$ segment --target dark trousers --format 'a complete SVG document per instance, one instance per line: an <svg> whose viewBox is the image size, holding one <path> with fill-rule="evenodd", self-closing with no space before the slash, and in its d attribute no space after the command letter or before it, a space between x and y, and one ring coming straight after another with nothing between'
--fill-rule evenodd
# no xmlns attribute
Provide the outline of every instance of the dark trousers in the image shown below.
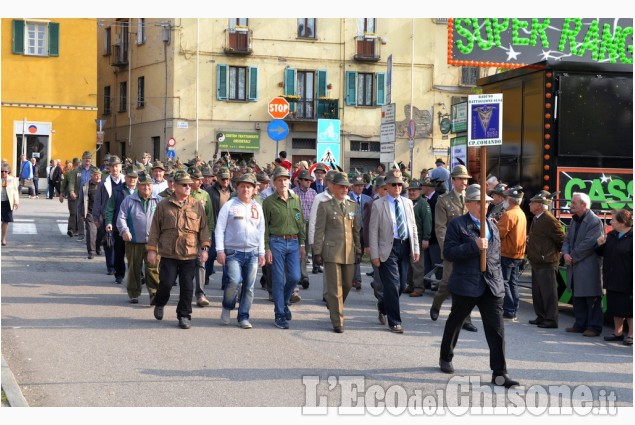
<svg viewBox="0 0 635 425"><path fill-rule="evenodd" d="M73 200L68 197L67 204L69 213L68 224L68 228L74 235L78 235L77 204L77 200Z"/></svg>
<svg viewBox="0 0 635 425"><path fill-rule="evenodd" d="M195 294L197 299L200 297L205 295L204 287L206 280L205 278L206 274L206 264L201 263L197 257L196 261L195 284Z"/></svg>
<svg viewBox="0 0 635 425"><path fill-rule="evenodd" d="M114 243L110 248L104 244L104 254L108 272L115 270L115 252ZM102 222L100 228L103 233L103 237L105 241L106 236L105 225L103 221ZM114 241L114 236L112 240Z"/></svg>
<svg viewBox="0 0 635 425"><path fill-rule="evenodd" d="M100 226L99 229L91 219L85 219L84 223L85 225L85 237L88 254L96 254L97 250L101 251L101 246L103 239L103 233Z"/></svg>
<svg viewBox="0 0 635 425"><path fill-rule="evenodd" d="M54 197L55 193L55 183L51 180L47 180L48 185L47 186L46 196L48 199L52 199Z"/></svg>
<svg viewBox="0 0 635 425"><path fill-rule="evenodd" d="M573 327L581 331L588 330L592 330L601 333L603 328L602 313L602 296L586 297L574 297L572 299L572 303L575 320Z"/></svg>
<svg viewBox="0 0 635 425"><path fill-rule="evenodd" d="M38 182L39 184L39 179L35 179L34 177L33 181L34 189L34 196L39 196L39 187Z"/></svg>
<svg viewBox="0 0 635 425"><path fill-rule="evenodd" d="M452 361L456 344L463 324L475 306L479 308L483 323L485 335L490 352L490 367L494 373L499 374L507 373L506 366L504 341L503 310L503 297L495 297L488 288L480 297L466 297L452 293L452 305L450 314L447 319L441 344L440 359L447 361Z"/></svg>
<svg viewBox="0 0 635 425"><path fill-rule="evenodd" d="M123 279L125 275L126 268L125 263L125 242L122 238L119 232L113 231L114 247L114 262L115 278L119 278Z"/></svg>
<svg viewBox="0 0 635 425"><path fill-rule="evenodd" d="M159 284L154 301L157 306L165 306L169 300L171 290L178 275L179 283L179 301L176 308L177 318L186 317L191 320L193 289L193 282L196 271L196 259L188 260L181 260L162 257L159 264Z"/></svg>
<svg viewBox="0 0 635 425"><path fill-rule="evenodd" d="M215 246L215 237L216 236L212 235L211 240L211 244L210 248L208 252L208 258L205 264L205 280L204 285L206 285L209 278L214 272L214 263L217 256Z"/></svg>
<svg viewBox="0 0 635 425"><path fill-rule="evenodd" d="M536 267L532 268L532 296L533 306L536 316L537 322L547 322L551 324L558 324L558 296L556 275L558 266Z"/></svg>
<svg viewBox="0 0 635 425"><path fill-rule="evenodd" d="M385 311L388 321L389 326L401 325L399 297L406 287L407 283L408 270L410 266L410 244L409 240L402 240L394 239L393 246L391 252L386 261L381 263L378 269L383 287L383 300L380 302L379 311Z"/></svg>

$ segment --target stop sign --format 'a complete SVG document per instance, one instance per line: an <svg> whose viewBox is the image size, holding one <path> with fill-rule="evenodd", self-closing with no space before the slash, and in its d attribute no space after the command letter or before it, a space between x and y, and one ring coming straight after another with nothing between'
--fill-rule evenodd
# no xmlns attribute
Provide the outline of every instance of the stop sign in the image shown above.
<svg viewBox="0 0 635 425"><path fill-rule="evenodd" d="M282 97L275 97L269 102L268 107L268 111L271 116L275 119L283 119L288 115L289 111L289 104L287 100Z"/></svg>

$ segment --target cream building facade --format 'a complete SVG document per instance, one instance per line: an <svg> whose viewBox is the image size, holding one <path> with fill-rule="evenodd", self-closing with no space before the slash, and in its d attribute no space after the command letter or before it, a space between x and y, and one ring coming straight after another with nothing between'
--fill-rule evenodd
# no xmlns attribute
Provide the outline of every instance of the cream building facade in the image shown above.
<svg viewBox="0 0 635 425"><path fill-rule="evenodd" d="M448 44L447 23L444 19L348 18L236 18L116 19L98 20L98 117L105 120L104 147L100 151L139 159L145 151L161 161L175 156L183 162L197 156L206 161L229 152L234 159L255 159L259 165L272 162L280 151L286 151L293 164L305 159L318 160L318 128L323 119L335 119L339 125L339 148L332 154L345 170L369 171L391 154L382 150L381 142L395 138L394 159L408 165L412 154L414 171L433 167L436 157L447 159L452 134L441 133L440 119L448 115L452 104L472 93L476 78L484 75L485 69L447 65ZM285 129L276 126L277 133L266 131L273 119L268 112L269 101L281 95L290 102L291 112L284 120L289 132L284 139L277 141ZM381 135L382 111L394 104L394 132L390 127ZM408 128L411 119L415 122L412 152L409 145ZM391 150L385 142L383 150Z"/></svg>

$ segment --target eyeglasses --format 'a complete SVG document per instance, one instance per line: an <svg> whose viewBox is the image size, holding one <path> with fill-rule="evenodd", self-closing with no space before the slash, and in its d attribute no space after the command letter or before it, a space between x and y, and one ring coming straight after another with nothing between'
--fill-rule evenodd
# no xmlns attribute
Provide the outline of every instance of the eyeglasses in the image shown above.
<svg viewBox="0 0 635 425"><path fill-rule="evenodd" d="M228 178L221 178L220 180L224 181L228 181L230 179Z"/></svg>
<svg viewBox="0 0 635 425"><path fill-rule="evenodd" d="M182 187L187 188L191 187L193 185L191 184L180 184Z"/></svg>
<svg viewBox="0 0 635 425"><path fill-rule="evenodd" d="M401 187L403 185L400 183L392 183L392 185L391 183L392 187L397 187L397 186Z"/></svg>
<svg viewBox="0 0 635 425"><path fill-rule="evenodd" d="M0 172L4 173L8 173L8 170L3 170Z"/></svg>

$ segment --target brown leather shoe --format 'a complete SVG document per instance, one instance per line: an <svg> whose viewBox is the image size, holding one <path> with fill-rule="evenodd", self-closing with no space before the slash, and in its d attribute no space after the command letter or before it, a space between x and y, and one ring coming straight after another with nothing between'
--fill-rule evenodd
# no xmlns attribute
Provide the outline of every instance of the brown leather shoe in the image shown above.
<svg viewBox="0 0 635 425"><path fill-rule="evenodd" d="M403 293L409 294L413 293L414 289L414 287L408 286L404 289Z"/></svg>
<svg viewBox="0 0 635 425"><path fill-rule="evenodd" d="M423 292L415 290L412 291L409 296L412 297L421 297L423 294Z"/></svg>
<svg viewBox="0 0 635 425"><path fill-rule="evenodd" d="M359 281L353 281L352 283L352 287L356 289L356 290L360 290L362 287L361 282Z"/></svg>
<svg viewBox="0 0 635 425"><path fill-rule="evenodd" d="M584 332L574 327L569 327L565 329L566 332L571 333L580 333Z"/></svg>
<svg viewBox="0 0 635 425"><path fill-rule="evenodd" d="M588 337L596 337L600 335L600 332L594 331L596 330L586 329L582 334L583 336Z"/></svg>

